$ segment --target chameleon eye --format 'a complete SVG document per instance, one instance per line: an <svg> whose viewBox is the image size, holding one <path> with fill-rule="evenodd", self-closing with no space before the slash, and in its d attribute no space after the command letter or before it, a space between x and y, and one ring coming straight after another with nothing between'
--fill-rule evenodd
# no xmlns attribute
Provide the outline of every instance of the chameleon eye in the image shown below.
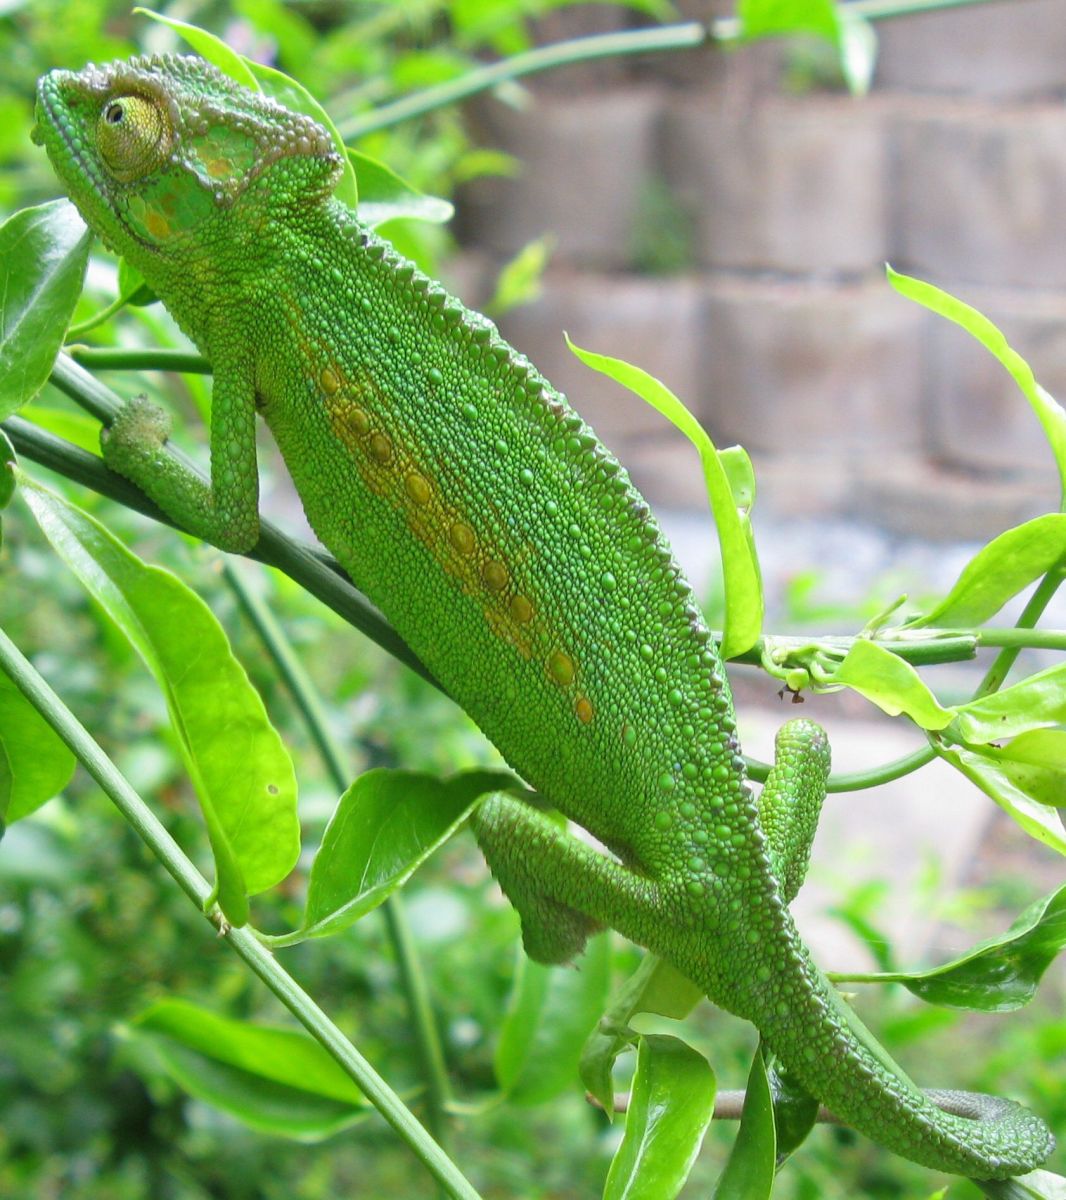
<svg viewBox="0 0 1066 1200"><path fill-rule="evenodd" d="M169 148L169 123L159 104L139 94L111 98L102 109L97 124L97 146L103 163L112 176L120 182L133 182L161 165Z"/></svg>

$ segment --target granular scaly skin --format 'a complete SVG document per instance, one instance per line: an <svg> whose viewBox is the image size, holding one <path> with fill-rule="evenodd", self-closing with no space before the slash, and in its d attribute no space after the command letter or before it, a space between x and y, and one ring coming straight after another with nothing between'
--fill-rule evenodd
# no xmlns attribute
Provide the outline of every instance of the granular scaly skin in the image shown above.
<svg viewBox="0 0 1066 1200"><path fill-rule="evenodd" d="M37 135L84 218L142 274L214 366L211 489L198 485L159 451L166 429L154 407L136 401L123 412L104 443L107 463L140 484L175 520L226 549L246 550L258 537L254 413L268 421L317 535L516 769L556 807L611 848L622 862L608 860L517 799L496 796L480 808L474 826L494 872L522 915L526 946L540 960L562 961L579 951L589 931L608 924L669 960L718 1004L752 1021L791 1072L844 1120L905 1157L948 1172L993 1178L1028 1171L1043 1161L1053 1145L1044 1123L1015 1104L977 1096L974 1120L944 1114L921 1093L868 1035L813 965L786 908L802 880L830 761L824 733L806 721L783 730L774 774L758 805L747 787L725 671L690 590L646 505L617 463L561 395L478 314L468 311L331 198L340 160L321 127L239 87L197 59L166 57L49 74L39 84Z"/></svg>

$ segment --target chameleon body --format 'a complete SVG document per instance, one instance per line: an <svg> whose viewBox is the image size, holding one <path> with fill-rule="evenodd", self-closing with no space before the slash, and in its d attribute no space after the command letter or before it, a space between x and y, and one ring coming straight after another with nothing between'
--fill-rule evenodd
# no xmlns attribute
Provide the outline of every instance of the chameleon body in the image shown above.
<svg viewBox="0 0 1066 1200"><path fill-rule="evenodd" d="M995 1178L1026 1171L1043 1161L1054 1145L1042 1121L1008 1101L974 1098L975 1119L944 1113L916 1088L863 1028L811 961L787 910L805 868L830 761L825 735L808 721L791 722L779 736L777 765L758 801L747 788L726 672L688 586L644 501L609 452L555 390L482 316L468 310L371 232L331 194L341 169L337 149L321 126L239 86L196 58L164 57L49 74L39 83L37 136L87 222L138 269L214 367L210 489L176 466L160 448L168 430L158 410L140 401L127 406L104 440L106 462L144 488L174 519L224 549L247 550L257 538L256 412L272 429L316 534L520 774L558 810L596 836L619 860L595 851L518 798L493 797L477 813L474 829L500 883L521 914L527 950L545 962L570 959L594 928L610 926L669 960L720 1005L752 1021L789 1071L838 1116L900 1155L948 1172Z"/></svg>

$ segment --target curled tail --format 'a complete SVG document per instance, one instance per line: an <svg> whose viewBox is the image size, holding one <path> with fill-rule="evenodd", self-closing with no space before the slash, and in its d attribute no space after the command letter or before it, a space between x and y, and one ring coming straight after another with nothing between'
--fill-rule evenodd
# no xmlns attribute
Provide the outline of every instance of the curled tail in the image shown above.
<svg viewBox="0 0 1066 1200"><path fill-rule="evenodd" d="M982 1179L1000 1179L1030 1171L1041 1165L1054 1149L1055 1141L1044 1121L1012 1100L975 1093L920 1090L891 1058L814 965L793 928L790 962L783 984L791 995L787 1016L780 1000L769 1004L768 1011L743 1013L756 1024L769 1046L797 1079L840 1119L888 1149L932 1169ZM954 1111L946 1113L937 1102L948 1104Z"/></svg>

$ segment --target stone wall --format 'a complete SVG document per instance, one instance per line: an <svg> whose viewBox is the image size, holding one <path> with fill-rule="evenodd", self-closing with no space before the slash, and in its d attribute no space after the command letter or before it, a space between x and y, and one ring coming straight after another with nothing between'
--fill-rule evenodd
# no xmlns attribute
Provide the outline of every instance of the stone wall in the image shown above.
<svg viewBox="0 0 1066 1200"><path fill-rule="evenodd" d="M883 262L928 279L972 302L1000 325L1053 395L1066 393L1066 0L1004 0L883 23L875 89L865 100L818 88L787 95L781 80L818 69L781 46L675 54L560 72L536 81L522 110L488 99L472 110L485 141L513 152L525 166L516 178L478 181L463 198L459 214L469 260L488 274L533 237L553 233L556 245L540 301L504 316L500 326L573 400L657 504L697 506L704 502L695 452L651 409L580 365L564 347L561 330L591 349L628 358L663 379L694 410L721 445L741 441L754 456L764 505L781 513L849 513L930 537L984 536L1056 504L1052 461L1030 411L1003 370L964 333L896 295L884 281ZM546 41L624 19L617 9L555 16Z"/></svg>

